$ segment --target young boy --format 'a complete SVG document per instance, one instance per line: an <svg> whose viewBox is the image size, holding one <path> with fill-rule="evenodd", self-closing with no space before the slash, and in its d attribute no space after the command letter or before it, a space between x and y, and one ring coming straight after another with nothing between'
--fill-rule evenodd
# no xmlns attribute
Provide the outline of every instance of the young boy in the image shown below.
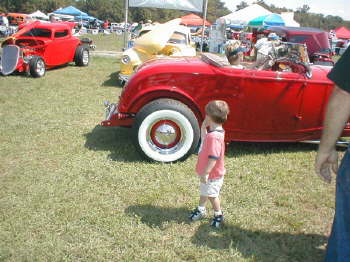
<svg viewBox="0 0 350 262"><path fill-rule="evenodd" d="M229 110L227 103L220 100L216 100L208 103L205 108L206 116L201 128L201 133L202 145L199 153L196 167L196 171L200 179L200 197L199 206L190 214L189 218L194 221L198 220L206 215L206 209L205 204L209 198L214 210L214 217L211 224L214 227L220 227L224 219L220 204L219 195L223 182L224 176L226 171L224 165L225 144L224 141L224 131L222 125L227 119L227 117ZM207 131L207 127L209 127L209 131Z"/></svg>

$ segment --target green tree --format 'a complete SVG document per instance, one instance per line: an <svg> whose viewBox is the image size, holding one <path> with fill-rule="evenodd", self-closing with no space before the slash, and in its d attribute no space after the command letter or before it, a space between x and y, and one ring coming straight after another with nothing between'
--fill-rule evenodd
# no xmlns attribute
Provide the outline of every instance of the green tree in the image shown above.
<svg viewBox="0 0 350 262"><path fill-rule="evenodd" d="M297 12L298 11L302 13L309 13L307 12L311 9L310 8L308 5L305 4L301 7L297 8Z"/></svg>
<svg viewBox="0 0 350 262"><path fill-rule="evenodd" d="M242 1L241 0L240 4L236 5L236 9L237 11L245 8L249 6L247 3L248 2Z"/></svg>

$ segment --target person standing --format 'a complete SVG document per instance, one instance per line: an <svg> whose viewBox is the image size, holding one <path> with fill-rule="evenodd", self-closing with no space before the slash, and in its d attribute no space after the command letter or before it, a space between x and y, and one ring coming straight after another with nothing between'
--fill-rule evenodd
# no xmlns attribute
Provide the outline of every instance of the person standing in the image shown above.
<svg viewBox="0 0 350 262"><path fill-rule="evenodd" d="M340 136L350 116L350 76L349 72L350 64L350 50L349 47L327 76L335 83L335 87L328 103L323 132L320 145L318 151L315 162L315 170L317 174L327 182L330 183L332 178L332 171L337 174L336 182L335 213L331 234L328 241L325 262L350 262L350 147L346 152L338 170L338 154L335 147L336 142Z"/></svg>
<svg viewBox="0 0 350 262"><path fill-rule="evenodd" d="M199 205L189 216L190 220L195 221L200 219L206 216L206 209L205 205L208 200L210 201L214 210L214 217L211 223L211 226L218 228L222 225L224 218L220 203L219 194L223 183L226 170L224 166L225 145L224 138L225 134L222 125L226 121L229 110L227 103L221 100L213 100L205 106L206 116L201 128L201 135L202 143L200 148L196 167L196 171L200 179L200 196ZM209 131L206 130L209 126Z"/></svg>

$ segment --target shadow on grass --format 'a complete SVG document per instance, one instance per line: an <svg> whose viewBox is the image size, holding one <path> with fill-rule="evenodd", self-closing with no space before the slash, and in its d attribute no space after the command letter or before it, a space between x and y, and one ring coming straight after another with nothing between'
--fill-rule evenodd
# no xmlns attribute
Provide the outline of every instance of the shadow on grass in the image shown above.
<svg viewBox="0 0 350 262"><path fill-rule="evenodd" d="M227 249L231 248L238 251L244 258L254 258L254 261L264 262L279 261L288 261L299 262L310 261L321 261L326 251L321 247L326 243L327 238L321 235L313 234L278 232L273 232L253 231L241 228L237 226L229 224L218 230L212 229L208 225L202 224L198 229L192 238L192 243L198 246L205 246L214 249Z"/></svg>
<svg viewBox="0 0 350 262"><path fill-rule="evenodd" d="M235 225L228 223L221 229L212 229L208 223L200 225L191 239L192 243L200 247L204 246L216 250L232 249L238 252L245 258L254 258L254 261L264 262L281 261L291 261L295 262L300 261L322 261L325 251L321 248L326 242L327 238L321 235L313 234L278 232L268 232L247 230ZM183 208L177 208L159 207L151 205L137 205L128 207L124 212L128 215L141 217L141 222L151 227L158 227L163 230L167 222L185 223L189 223L188 215L190 210Z"/></svg>
<svg viewBox="0 0 350 262"><path fill-rule="evenodd" d="M189 222L188 215L190 211L186 208L176 208L162 207L158 207L151 205L137 205L133 206L130 206L124 210L127 215L136 216L134 215L141 217L141 222L151 227L157 227L162 229L167 222L171 222L173 221L179 224L184 224L182 223L188 224Z"/></svg>
<svg viewBox="0 0 350 262"><path fill-rule="evenodd" d="M109 151L110 153L108 157L113 161L124 162L141 162L145 161L140 157L133 144L129 128L115 127L105 127L98 125L89 133L83 134L86 138L85 147L89 149L95 151Z"/></svg>
<svg viewBox="0 0 350 262"><path fill-rule="evenodd" d="M231 142L227 148L226 156L231 157L237 157L246 155L269 154L289 153L306 152L317 151L318 145L313 144L299 143L269 143L263 142L265 143L245 142Z"/></svg>
<svg viewBox="0 0 350 262"><path fill-rule="evenodd" d="M103 82L102 86L113 87L123 88L122 87L122 86L118 78L119 72L118 70L118 72L114 72L109 75L109 79Z"/></svg>

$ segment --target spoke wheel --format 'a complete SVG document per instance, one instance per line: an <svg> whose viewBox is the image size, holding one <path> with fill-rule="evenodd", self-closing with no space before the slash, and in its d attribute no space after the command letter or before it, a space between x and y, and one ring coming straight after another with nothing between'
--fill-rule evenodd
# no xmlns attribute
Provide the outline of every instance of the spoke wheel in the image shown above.
<svg viewBox="0 0 350 262"><path fill-rule="evenodd" d="M29 64L29 68L31 76L38 78L44 76L46 72L46 65L44 61L41 57L37 56L35 56L30 60Z"/></svg>

